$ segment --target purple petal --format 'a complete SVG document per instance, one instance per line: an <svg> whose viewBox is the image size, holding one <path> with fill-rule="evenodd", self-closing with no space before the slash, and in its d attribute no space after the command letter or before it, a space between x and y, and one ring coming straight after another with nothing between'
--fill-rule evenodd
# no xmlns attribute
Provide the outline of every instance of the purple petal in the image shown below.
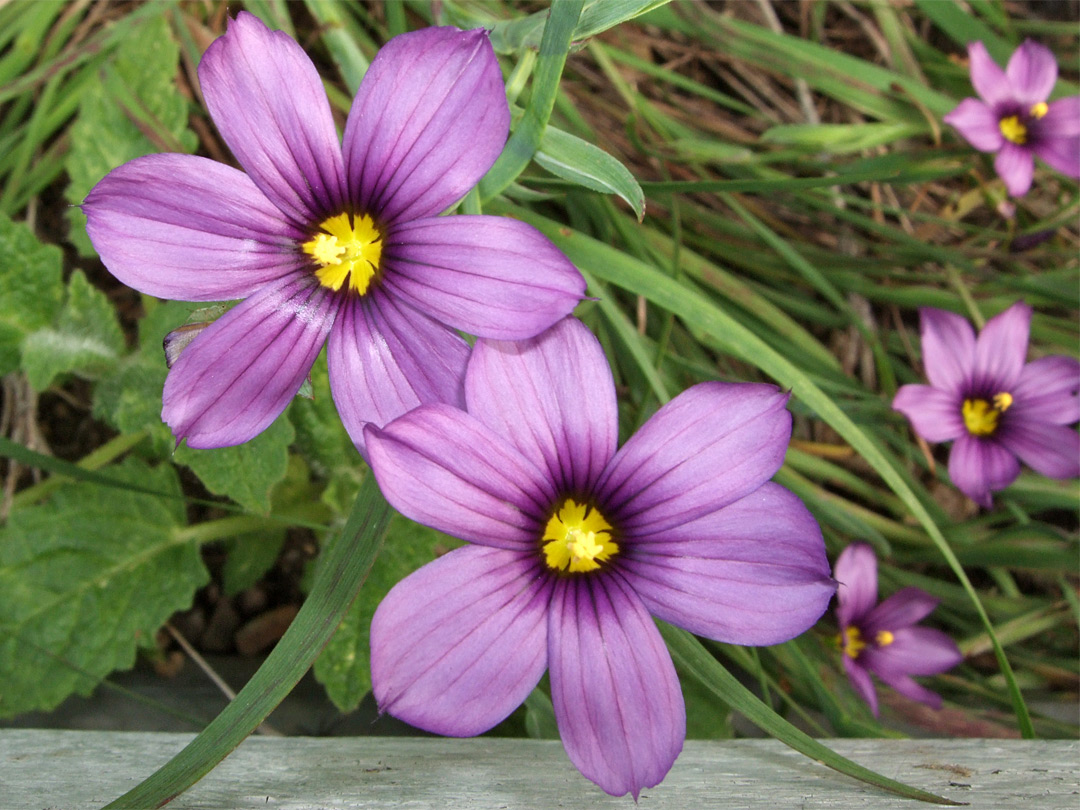
<svg viewBox="0 0 1080 810"><path fill-rule="evenodd" d="M653 787L664 778L682 747L685 734L685 709L677 676L666 647L652 619L632 590L617 575L558 580L552 602L549 629L549 659L552 700L562 740L570 759L581 772L611 795L633 794L635 800L643 787Z"/></svg>
<svg viewBox="0 0 1080 810"><path fill-rule="evenodd" d="M1051 51L1046 47L1031 40L1025 40L1011 56L1005 71L1013 96L1022 106L1027 107L1047 100L1057 80L1058 66Z"/></svg>
<svg viewBox="0 0 1080 810"><path fill-rule="evenodd" d="M1034 169L1034 160L1032 148L1005 141L997 155L994 162L996 172L1003 181L1009 194L1015 197L1023 196L1030 188L1032 182Z"/></svg>
<svg viewBox="0 0 1080 810"><path fill-rule="evenodd" d="M329 102L316 69L301 47L284 32L270 30L255 16L241 11L228 25L226 34L213 42L204 54L198 70L203 96L211 116L227 145L258 187L287 215L302 226L312 226L345 209L344 165Z"/></svg>
<svg viewBox="0 0 1080 810"><path fill-rule="evenodd" d="M887 677L880 675L882 681L896 692L912 700L919 702L936 710L941 710L943 703L941 696L917 683L909 677L902 675L891 675Z"/></svg>
<svg viewBox="0 0 1080 810"><path fill-rule="evenodd" d="M407 305L377 291L359 298L353 297L347 301L329 338L327 354L331 387L337 409L350 436L359 449L364 452L363 427L368 423L381 426L422 404L442 402L464 409L463 381L469 354L469 345L453 331Z"/></svg>
<svg viewBox="0 0 1080 810"><path fill-rule="evenodd" d="M1032 132L1033 140L1038 141L1066 138L1075 138L1080 135L1080 95L1058 99L1048 104L1047 112L1042 118L1032 121L1029 127Z"/></svg>
<svg viewBox="0 0 1080 810"><path fill-rule="evenodd" d="M1080 435L1074 429L1060 425L1025 420L1017 416L1006 421L996 438L1005 448L1038 473L1056 479L1068 479L1080 476ZM1005 416L1013 417L1011 412Z"/></svg>
<svg viewBox="0 0 1080 810"><path fill-rule="evenodd" d="M1004 72L989 55L984 45L977 41L969 44L968 49L971 82L977 93L988 105L993 106L998 102L1009 98L1009 85Z"/></svg>
<svg viewBox="0 0 1080 810"><path fill-rule="evenodd" d="M946 634L936 629L919 627L908 627L893 631L893 642L885 646L868 645L862 652L860 658L868 668L888 683L900 675L928 676L944 672L959 664L963 657L954 641Z"/></svg>
<svg viewBox="0 0 1080 810"><path fill-rule="evenodd" d="M192 301L216 301L247 297L261 287L310 264L296 249L296 241L303 236L241 171L204 158L177 154L160 154L137 158L112 171L92 189L82 207L87 217L87 233L109 271L124 283L140 291L161 298Z"/></svg>
<svg viewBox="0 0 1080 810"><path fill-rule="evenodd" d="M942 442L954 439L964 432L965 428L961 413L961 405L956 395L932 386L908 384L899 389L892 403L893 409L903 413L910 421L916 433L928 442Z"/></svg>
<svg viewBox="0 0 1080 810"><path fill-rule="evenodd" d="M1033 145L1034 152L1050 167L1073 179L1080 179L1080 137L1047 139Z"/></svg>
<svg viewBox="0 0 1080 810"><path fill-rule="evenodd" d="M1005 140L1000 130L998 114L987 104L977 99L967 98L943 118L946 123L954 127L969 144L976 149L985 152L996 152Z"/></svg>
<svg viewBox="0 0 1080 810"><path fill-rule="evenodd" d="M789 396L771 385L709 382L695 385L664 405L616 454L598 485L599 500L610 513L604 516L628 534L657 533L703 516L734 502L758 488L773 475L782 463L790 435L791 417L785 406Z"/></svg>
<svg viewBox="0 0 1080 810"><path fill-rule="evenodd" d="M515 342L477 341L469 365L465 385L469 413L510 441L520 452L548 475L558 492L590 492L616 450L618 435L617 403L611 371L598 340L579 321L568 317L533 340Z"/></svg>
<svg viewBox="0 0 1080 810"><path fill-rule="evenodd" d="M164 387L162 417L179 440L186 439L191 448L206 448L236 445L249 440L270 425L296 394L315 360L334 321L338 299L309 276L299 276L263 288L212 323L183 351L170 371Z"/></svg>
<svg viewBox="0 0 1080 810"><path fill-rule="evenodd" d="M992 505L991 492L1002 489L1007 486L1019 475L1020 465L1015 456L999 443L964 434L955 441L950 453L948 466L949 476L956 487L981 506L989 509Z"/></svg>
<svg viewBox="0 0 1080 810"><path fill-rule="evenodd" d="M920 309L921 339L924 369L931 385L955 395L963 396L970 384L974 361L976 340L974 331L970 323L958 314L938 309L925 307Z"/></svg>
<svg viewBox="0 0 1080 810"><path fill-rule="evenodd" d="M506 217L478 216L455 216L423 219L395 226L388 236L384 250L385 286L391 291L446 324L483 338L513 340L533 337L570 313L586 291L582 275L546 237L529 225Z"/></svg>
<svg viewBox="0 0 1080 810"><path fill-rule="evenodd" d="M1027 353L1032 307L1021 301L988 320L980 332L976 342L973 381L976 390L993 394L1010 391L1019 379Z"/></svg>
<svg viewBox="0 0 1080 810"><path fill-rule="evenodd" d="M454 550L428 564L395 585L380 604L370 624L372 688L380 710L426 731L457 737L481 734L506 718L528 696L547 668L548 609L553 579L536 575L536 556L470 545Z"/></svg>
<svg viewBox="0 0 1080 810"><path fill-rule="evenodd" d="M862 619L874 608L877 600L877 562L876 555L872 547L865 543L852 543L838 556L834 569L834 576L839 584L837 591L837 619L842 628L861 623Z"/></svg>
<svg viewBox="0 0 1080 810"><path fill-rule="evenodd" d="M364 432L370 464L386 499L406 517L457 537L483 545L519 550L536 548L557 496L538 470L494 432L463 411L447 405L424 405L388 424L382 431L369 425Z"/></svg>
<svg viewBox="0 0 1080 810"><path fill-rule="evenodd" d="M372 214L385 225L438 214L460 199L494 163L506 142L510 118L501 73L486 32L481 29L465 32L451 27L432 27L394 37L379 51L363 79L347 121L344 138L345 161L356 208Z"/></svg>
<svg viewBox="0 0 1080 810"><path fill-rule="evenodd" d="M869 673L858 661L850 658L847 654L842 654L842 660L845 671L856 692L869 706L873 715L877 717L879 713L876 691Z"/></svg>
<svg viewBox="0 0 1080 810"><path fill-rule="evenodd" d="M821 532L816 522L797 496L770 481L732 505L652 539L624 538L618 567L653 615L697 634L725 642L746 645L775 644L792 638L812 626L827 608L836 584L831 580Z"/></svg>
<svg viewBox="0 0 1080 810"><path fill-rule="evenodd" d="M912 626L930 614L941 600L916 587L905 587L883 601L862 618L861 625L862 632L867 636L873 636L879 631L884 630L895 633L900 629Z"/></svg>
<svg viewBox="0 0 1080 810"><path fill-rule="evenodd" d="M1025 365L1017 382L1010 391L1014 398L1009 418L1013 418L1064 425L1080 421L1080 362L1073 358L1060 355L1055 355L1037 359Z"/></svg>

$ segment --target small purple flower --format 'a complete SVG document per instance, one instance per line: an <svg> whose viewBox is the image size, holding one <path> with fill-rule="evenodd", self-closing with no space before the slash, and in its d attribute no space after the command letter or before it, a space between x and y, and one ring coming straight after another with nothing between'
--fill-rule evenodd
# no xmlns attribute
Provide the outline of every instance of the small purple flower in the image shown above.
<svg viewBox="0 0 1080 810"><path fill-rule="evenodd" d="M206 52L199 66L200 85L210 114L245 173L204 158L177 154L152 155L132 161L109 173L86 197L87 231L108 269L121 281L151 296L192 301L246 299L196 336L174 363L165 385L162 417L192 448L241 444L266 428L296 394L325 342L333 398L352 439L362 448L363 424L386 422L422 402L462 403L461 383L469 349L454 329L497 339L530 338L568 314L584 293L583 277L545 237L525 223L492 216L436 216L458 201L493 164L508 138L509 112L498 63L484 30L429 28L395 37L377 54L360 86L340 141L317 69L296 42L242 11Z"/></svg>
<svg viewBox="0 0 1080 810"><path fill-rule="evenodd" d="M1066 356L1047 356L1025 364L1032 311L1024 302L1019 302L988 321L976 339L972 326L960 315L932 308L920 308L923 362L930 385L903 385L898 392L891 407L905 414L920 437L932 443L955 440L949 456L948 472L956 487L985 508L992 507L991 492L1007 487L1019 474L1021 461L1043 475L1054 478L1071 478L1080 475L1080 434L1066 426L1080 420L1080 363Z"/></svg>
<svg viewBox="0 0 1080 810"><path fill-rule="evenodd" d="M963 657L951 638L939 630L914 626L931 613L940 601L918 588L907 586L877 605L877 561L872 547L864 543L855 543L846 548L835 562L834 574L839 584L837 592L837 616L840 629L838 640L846 673L857 692L869 705L874 715L878 716L878 703L870 672L902 695L937 709L943 704L940 696L916 683L910 676L927 676L945 672L960 663Z"/></svg>
<svg viewBox="0 0 1080 810"><path fill-rule="evenodd" d="M982 42L973 42L968 46L971 82L981 99L967 98L944 117L976 150L996 153L995 168L1011 195L1020 196L1026 193L1032 184L1035 154L1053 168L1074 179L1080 179L1080 95L1047 102L1057 78L1058 66L1049 48L1027 39L1011 57L1004 71L992 60Z"/></svg>
<svg viewBox="0 0 1080 810"><path fill-rule="evenodd" d="M371 628L373 691L382 710L426 730L450 736L478 735L511 714L549 669L555 715L568 756L581 772L610 794L620 795L660 783L673 763L685 738L685 709L673 663L650 614L704 636L731 643L760 645L780 642L803 632L823 613L834 590L818 525L797 496L768 480L781 465L791 432L786 395L770 385L709 382L692 387L663 407L618 451L617 404L612 374L597 340L581 323L569 317L535 339L515 343L478 340L464 378L467 412L442 404L422 406L384 427L365 429L372 468L389 503L412 519L471 542L414 572L394 587L376 611Z"/></svg>

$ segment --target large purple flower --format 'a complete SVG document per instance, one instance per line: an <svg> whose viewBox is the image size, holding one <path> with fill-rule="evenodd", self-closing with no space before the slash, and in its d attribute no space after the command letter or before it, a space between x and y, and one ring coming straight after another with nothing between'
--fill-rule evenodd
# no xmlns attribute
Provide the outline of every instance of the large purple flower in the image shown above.
<svg viewBox="0 0 1080 810"><path fill-rule="evenodd" d="M478 735L507 717L549 669L552 699L564 746L578 770L613 795L660 783L681 749L685 733L685 709L673 664L650 614L713 639L740 644L774 644L803 632L823 613L834 590L818 525L797 497L769 480L782 462L791 431L786 396L771 385L706 383L694 386L663 407L617 452L617 409L613 378L598 342L580 322L568 318L537 338L520 342L477 341L464 380L467 412L444 405L423 406L384 427L365 430L372 468L389 502L410 518L471 542L415 572L392 589L374 616L371 630L373 690L382 710L429 731L452 736Z"/></svg>
<svg viewBox="0 0 1080 810"><path fill-rule="evenodd" d="M899 693L937 709L942 705L941 697L912 680L911 676L928 676L944 672L960 663L962 656L956 644L943 631L914 626L933 611L939 600L918 588L907 586L877 605L877 561L872 547L864 543L855 543L846 548L837 559L833 572L839 584L837 592L837 616L840 627L839 641L844 668L856 691L869 705L876 717L878 713L877 695L869 673L874 674Z"/></svg>
<svg viewBox="0 0 1080 810"><path fill-rule="evenodd" d="M469 348L454 329L492 338L518 339L535 335L569 313L585 291L581 275L547 239L523 222L488 216L436 216L460 199L492 165L507 140L509 113L499 67L484 30L430 28L395 37L375 57L353 102L341 142L316 68L295 41L242 11L202 57L198 76L210 115L246 173L200 157L167 153L140 158L115 169L92 190L84 204L90 237L108 269L124 283L154 296L191 301L246 299L206 329L183 351L166 380L162 417L193 448L243 443L263 430L287 407L327 339L330 380L335 403L353 440L361 444L364 423L382 424L422 402L462 402L461 382Z"/></svg>
<svg viewBox="0 0 1080 810"><path fill-rule="evenodd" d="M1080 362L1065 356L1046 356L1025 365L1032 309L1021 301L989 320L976 339L972 326L960 315L932 308L920 308L923 362L930 385L902 385L892 404L910 420L915 431L930 443L954 440L948 467L951 479L958 488L986 509L992 505L991 492L1007 487L1019 474L1021 461L1043 475L1059 479L1080 476L1080 434L1066 426L1080 420Z"/></svg>
<svg viewBox="0 0 1080 810"><path fill-rule="evenodd" d="M968 47L971 82L981 99L966 98L944 118L977 150L996 153L995 168L1012 196L1022 196L1031 186L1036 155L1053 168L1074 179L1080 178L1080 95L1047 102L1057 78L1058 67L1050 49L1027 39L1011 56L1004 72L992 59L981 42L973 42Z"/></svg>

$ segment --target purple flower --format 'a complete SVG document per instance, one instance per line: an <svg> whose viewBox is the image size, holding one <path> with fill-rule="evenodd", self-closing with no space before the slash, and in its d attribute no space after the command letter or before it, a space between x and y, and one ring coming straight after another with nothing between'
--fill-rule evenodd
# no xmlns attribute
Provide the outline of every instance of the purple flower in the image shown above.
<svg viewBox="0 0 1080 810"><path fill-rule="evenodd" d="M1065 356L1046 356L1025 365L1032 309L1019 302L988 321L977 338L970 324L959 315L932 308L920 308L923 362L930 385L903 385L891 405L909 419L915 431L928 442L955 441L949 456L949 476L959 489L983 507L992 507L991 492L1007 487L1019 474L1020 460L1041 474L1057 479L1080 476L1080 434L1066 426L1080 419L1080 362Z"/></svg>
<svg viewBox="0 0 1080 810"><path fill-rule="evenodd" d="M837 616L841 631L838 640L846 673L858 693L869 705L874 715L878 715L877 696L869 673L874 673L885 683L901 694L937 709L942 705L941 697L912 680L911 675L923 676L939 674L957 665L963 658L955 643L942 631L914 626L933 611L939 600L918 588L907 586L877 605L877 561L872 547L864 543L855 543L846 548L837 559L833 573L839 583L837 594Z"/></svg>
<svg viewBox="0 0 1080 810"><path fill-rule="evenodd" d="M1080 178L1080 95L1047 102L1057 78L1057 64L1049 48L1027 39L1011 57L1004 71L992 60L981 42L972 42L968 48L972 84L981 99L967 98L944 117L976 150L996 153L995 168L1011 195L1020 196L1026 193L1032 184L1035 154L1053 168L1074 179Z"/></svg>
<svg viewBox="0 0 1080 810"><path fill-rule="evenodd" d="M245 173L200 157L167 153L144 157L117 168L96 185L84 203L89 235L110 272L144 294L190 301L245 299L195 338L171 369L164 390L163 420L193 448L241 444L266 428L295 396L325 341L333 399L353 440L361 446L364 423L382 424L423 402L462 402L461 382L469 349L454 329L502 340L533 336L569 313L585 291L582 276L544 236L522 222L490 216L437 216L462 197L492 165L506 142L510 116L498 64L485 32L433 27L395 37L378 53L360 85L340 142L317 70L296 42L242 11L206 52L199 66L200 85L211 116Z"/></svg>
<svg viewBox="0 0 1080 810"><path fill-rule="evenodd" d="M819 528L799 498L769 480L783 461L791 426L785 395L769 384L697 384L664 406L619 450L615 383L598 342L581 323L569 317L539 337L518 343L478 340L464 378L467 412L442 404L422 406L384 427L365 429L372 468L386 497L403 515L471 542L430 563L395 586L376 611L371 628L373 691L382 710L428 731L453 736L472 736L493 727L518 707L548 669L555 714L567 754L582 773L614 796L660 783L683 746L686 712L672 660L650 615L724 642L760 645L781 642L804 631L823 613L834 590Z"/></svg>

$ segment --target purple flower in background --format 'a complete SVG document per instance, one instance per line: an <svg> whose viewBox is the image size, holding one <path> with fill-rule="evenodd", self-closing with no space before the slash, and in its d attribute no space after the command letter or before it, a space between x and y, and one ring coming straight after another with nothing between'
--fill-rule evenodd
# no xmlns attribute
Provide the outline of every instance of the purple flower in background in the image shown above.
<svg viewBox="0 0 1080 810"><path fill-rule="evenodd" d="M982 42L973 42L968 47L971 82L981 99L966 98L943 119L954 128L977 150L996 153L995 168L1012 196L1021 196L1030 189L1036 155L1053 168L1074 179L1080 178L1080 95L1047 102L1057 78L1058 67L1050 49L1027 39L1011 57L1004 71L992 60Z"/></svg>
<svg viewBox="0 0 1080 810"><path fill-rule="evenodd" d="M949 476L959 489L986 509L992 505L990 493L1008 486L1020 473L1020 460L1041 474L1057 479L1080 476L1080 434L1066 426L1080 419L1080 363L1066 356L1047 356L1025 364L1032 311L1024 302L1019 302L988 321L976 339L972 326L960 315L932 308L920 308L923 362L930 385L903 385L891 405L909 419L915 431L928 442L954 441L948 464Z"/></svg>
<svg viewBox="0 0 1080 810"><path fill-rule="evenodd" d="M570 317L535 339L519 342L477 341L464 378L467 412L442 404L423 406L379 429L365 429L372 468L386 497L405 516L471 542L430 563L395 586L377 610L371 626L372 684L380 709L428 731L453 736L479 735L511 714L549 669L554 710L567 755L583 774L614 796L660 783L681 749L685 734L685 708L672 660L650 614L701 635L731 643L760 645L780 642L803 632L823 613L834 590L819 527L798 497L768 480L781 465L791 432L785 395L769 384L697 384L664 406L619 450L616 397L611 372L597 339L579 322Z"/></svg>
<svg viewBox="0 0 1080 810"><path fill-rule="evenodd" d="M914 626L933 611L939 601L919 588L905 587L877 605L877 561L872 547L864 543L855 543L846 548L836 560L834 575L839 584L837 592L837 616L840 627L839 641L845 670L856 691L869 705L874 715L879 715L877 698L870 672L902 695L937 709L941 708L942 697L916 683L910 676L934 675L947 671L961 662L962 656L956 644L942 631Z"/></svg>
<svg viewBox="0 0 1080 810"><path fill-rule="evenodd" d="M162 418L193 448L241 444L266 428L295 396L325 341L333 399L353 440L361 447L365 422L382 424L423 402L462 402L461 382L470 349L454 329L501 340L532 337L569 313L585 291L582 276L544 236L523 222L488 216L437 216L461 198L493 164L506 140L510 118L501 73L485 32L432 27L395 37L377 54L361 84L339 142L327 96L314 66L296 42L243 11L208 49L199 66L200 84L211 116L245 173L200 157L164 153L134 160L109 173L86 197L87 231L107 268L121 281L151 296L192 301L245 299L198 335L173 364L165 386Z"/></svg>

